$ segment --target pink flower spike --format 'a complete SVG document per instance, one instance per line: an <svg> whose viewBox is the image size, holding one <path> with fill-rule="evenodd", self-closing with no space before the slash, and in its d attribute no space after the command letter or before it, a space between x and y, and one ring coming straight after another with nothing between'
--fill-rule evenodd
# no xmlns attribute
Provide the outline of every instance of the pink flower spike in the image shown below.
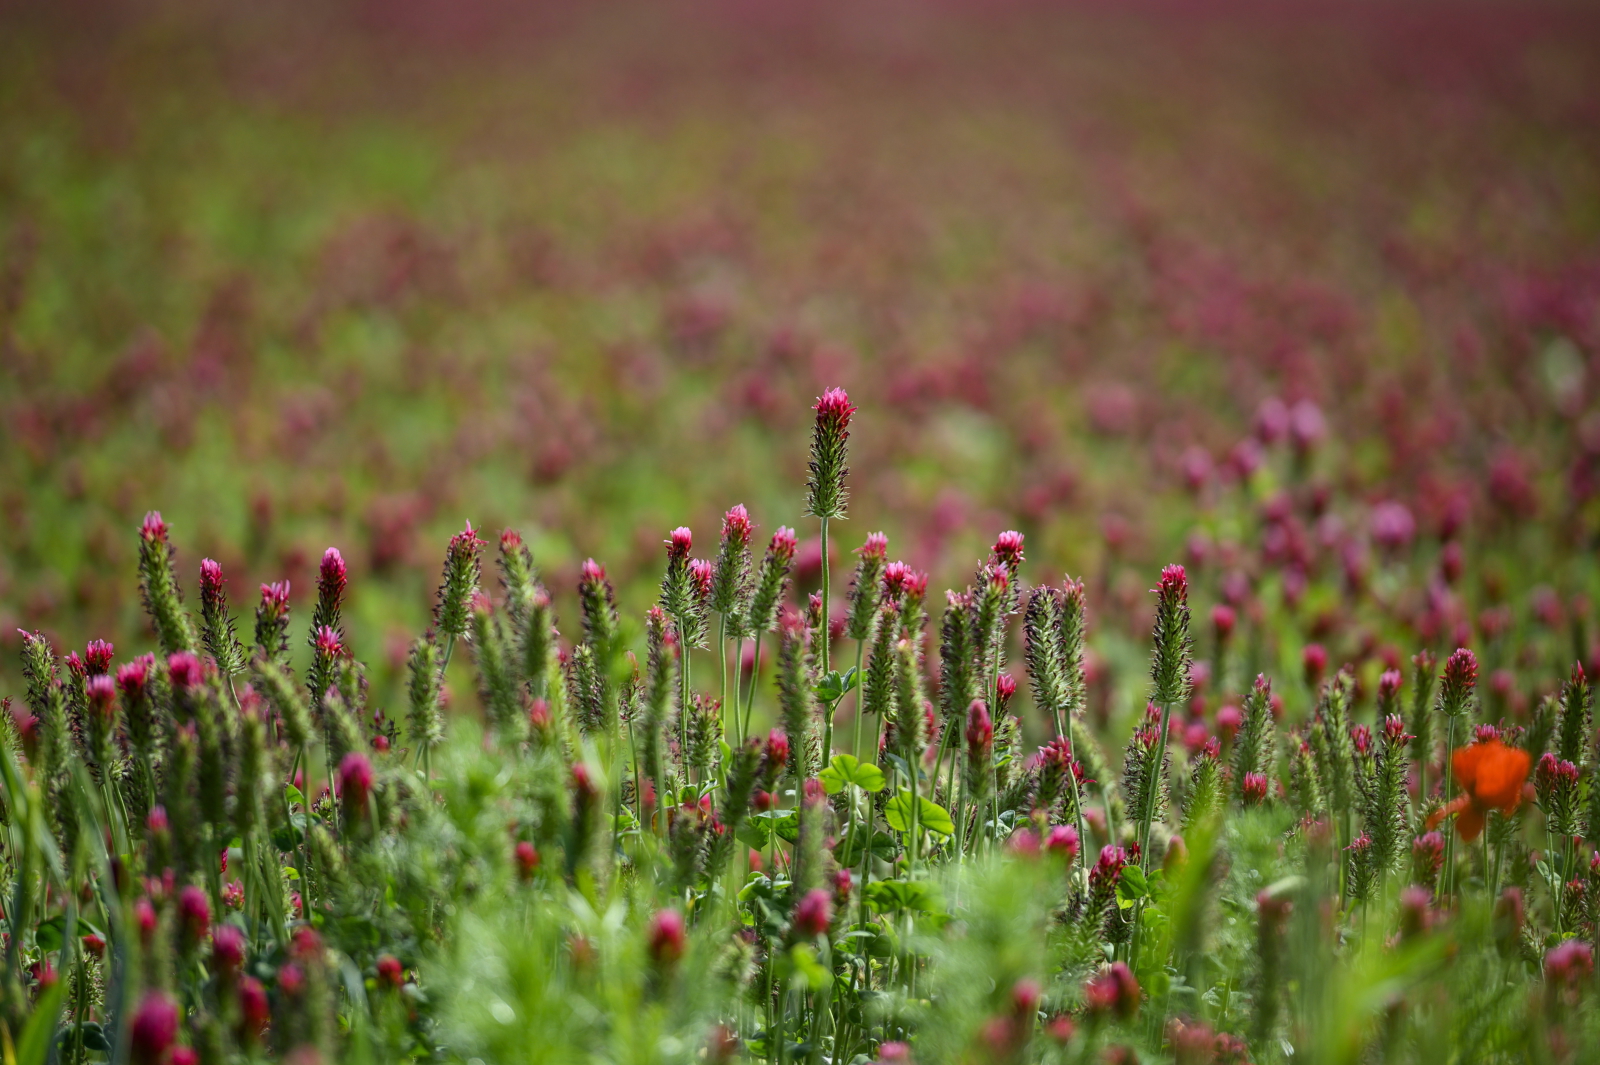
<svg viewBox="0 0 1600 1065"><path fill-rule="evenodd" d="M739 504L729 509L724 515L723 538L740 545L748 544L753 530L753 525L745 505Z"/></svg>
<svg viewBox="0 0 1600 1065"><path fill-rule="evenodd" d="M681 526L674 529L667 541L669 558L680 559L687 559L692 548L693 540L692 530L685 526Z"/></svg>
<svg viewBox="0 0 1600 1065"><path fill-rule="evenodd" d="M875 532L868 535L862 546L855 550L861 557L881 561L886 560L888 543L886 535L881 532Z"/></svg>
<svg viewBox="0 0 1600 1065"><path fill-rule="evenodd" d="M150 511L145 516L140 529L141 538L148 542L165 543L168 538L169 528L158 511Z"/></svg>
<svg viewBox="0 0 1600 1065"><path fill-rule="evenodd" d="M110 642L96 639L89 642L84 653L85 670L91 675L108 673L111 660L114 654L114 646Z"/></svg>
<svg viewBox="0 0 1600 1065"><path fill-rule="evenodd" d="M848 395L844 389L835 387L827 390L817 401L814 407L817 413L818 424L825 424L840 430L847 428L851 417L859 409L851 405Z"/></svg>
<svg viewBox="0 0 1600 1065"><path fill-rule="evenodd" d="M183 691L190 691L201 683L202 673L200 662L191 652L179 651L168 657L168 671L174 688Z"/></svg>

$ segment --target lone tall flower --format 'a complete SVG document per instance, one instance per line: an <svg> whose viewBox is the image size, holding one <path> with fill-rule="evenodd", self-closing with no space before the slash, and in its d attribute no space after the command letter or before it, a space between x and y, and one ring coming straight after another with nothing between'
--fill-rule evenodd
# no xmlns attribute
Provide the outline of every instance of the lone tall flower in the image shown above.
<svg viewBox="0 0 1600 1065"><path fill-rule="evenodd" d="M139 569L144 602L163 651L168 654L197 650L197 642L191 621L181 604L181 595L174 574L174 550L168 540L169 529L159 512L151 511L145 517L140 529Z"/></svg>
<svg viewBox="0 0 1600 1065"><path fill-rule="evenodd" d="M467 632L472 594L478 590L481 574L480 551L486 543L477 536L468 520L463 531L453 536L449 543L435 610L435 622L439 631L447 638L445 659L447 663L452 642Z"/></svg>
<svg viewBox="0 0 1600 1065"><path fill-rule="evenodd" d="M210 558L202 560L200 570L202 640L206 650L217 663L219 670L227 677L243 672L245 665L244 651L237 637L233 619L228 612L222 566Z"/></svg>
<svg viewBox="0 0 1600 1065"><path fill-rule="evenodd" d="M830 388L815 403L816 419L811 450L809 488L807 514L824 519L842 519L846 517L847 493L844 483L849 471L845 464L849 422L856 410L844 389Z"/></svg>

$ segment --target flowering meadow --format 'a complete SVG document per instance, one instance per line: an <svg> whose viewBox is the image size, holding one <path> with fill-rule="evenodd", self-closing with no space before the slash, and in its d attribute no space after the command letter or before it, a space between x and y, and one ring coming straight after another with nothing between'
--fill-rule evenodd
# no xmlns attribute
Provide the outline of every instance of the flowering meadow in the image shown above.
<svg viewBox="0 0 1600 1065"><path fill-rule="evenodd" d="M986 2L526 4L255 6L186 1L14 6L0 50L0 1064L447 1061L461 1063L1581 1062L1600 1059L1600 755L1592 683L1600 668L1600 19L1579 5L1470 2L1284 6Z"/></svg>
<svg viewBox="0 0 1600 1065"><path fill-rule="evenodd" d="M1473 649L1418 653L1376 676L1307 643L1297 676L1263 671L1261 625L1220 600L1197 620L1186 567L1173 563L1156 576L1146 702L1119 754L1094 725L1086 641L1093 601L1083 582L1029 583L1024 534L1004 530L964 587L930 599L928 575L891 558L883 533L866 535L848 572L822 565L819 590L792 595L798 533L779 525L762 548L746 506L731 506L705 559L689 526L669 531L657 604L625 619L603 564L587 559L578 574L579 619L565 642L530 547L513 528L498 533L494 578L483 571L489 545L469 523L448 541L430 627L410 645L404 715L377 708L343 629L349 570L337 547L322 555L309 623L295 626L285 583L264 584L244 637L219 562L198 563L198 615L184 606L173 531L155 511L138 528L140 588L158 651L123 655L100 639L61 656L42 633L22 633L26 694L0 717L8 884L1 1036L21 1061L655 1061L1270 1060L1566 1060L1600 1039L1593 952L1600 928L1600 769L1589 675L1575 662L1536 707L1497 714ZM847 522L852 401L837 387L817 398L804 513L825 545ZM482 719L445 715L444 680L458 650L471 659ZM310 661L297 677L288 652L303 630ZM755 726L758 702L775 713L776 727Z"/></svg>

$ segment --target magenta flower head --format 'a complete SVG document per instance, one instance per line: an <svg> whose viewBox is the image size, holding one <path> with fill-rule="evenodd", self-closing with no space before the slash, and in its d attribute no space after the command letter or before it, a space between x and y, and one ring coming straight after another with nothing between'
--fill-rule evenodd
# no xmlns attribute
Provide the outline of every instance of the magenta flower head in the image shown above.
<svg viewBox="0 0 1600 1065"><path fill-rule="evenodd" d="M85 696L91 722L96 723L99 728L108 728L114 722L115 708L116 684L108 674L89 675L85 682Z"/></svg>
<svg viewBox="0 0 1600 1065"><path fill-rule="evenodd" d="M347 586L347 566L339 550L330 546L325 552L320 564L318 581L319 599L331 603L336 610L342 599Z"/></svg>
<svg viewBox="0 0 1600 1065"><path fill-rule="evenodd" d="M404 982L404 969L400 960L393 955L385 953L379 956L376 961L375 967L379 985L389 989L395 989L401 987Z"/></svg>
<svg viewBox="0 0 1600 1065"><path fill-rule="evenodd" d="M1191 640L1189 629L1190 614L1187 599L1187 578L1184 566L1173 564L1162 569L1155 592L1158 600L1153 636L1152 676L1153 690L1152 701L1158 705L1171 706L1187 702L1189 691Z"/></svg>
<svg viewBox="0 0 1600 1065"><path fill-rule="evenodd" d="M1128 861L1128 854L1119 846L1109 844L1104 846L1098 859L1090 874L1092 883L1114 885Z"/></svg>
<svg viewBox="0 0 1600 1065"><path fill-rule="evenodd" d="M366 755L358 751L352 751L344 756L339 765L339 776L340 796L348 816L358 820L364 812L374 781L374 769Z"/></svg>
<svg viewBox="0 0 1600 1065"><path fill-rule="evenodd" d="M1443 670L1439 700L1440 710L1448 717L1458 717L1468 712L1478 673L1478 664L1474 653L1468 648L1458 648L1447 660Z"/></svg>
<svg viewBox="0 0 1600 1065"><path fill-rule="evenodd" d="M481 573L480 551L486 543L477 536L468 520L462 532L455 534L449 542L435 609L435 619L438 630L446 636L460 638L467 632L472 594L478 590Z"/></svg>
<svg viewBox="0 0 1600 1065"><path fill-rule="evenodd" d="M1257 440L1266 445L1277 443L1287 436L1289 429L1290 415L1288 407L1278 397L1268 397L1261 402L1256 411L1254 422L1254 433Z"/></svg>
<svg viewBox="0 0 1600 1065"><path fill-rule="evenodd" d="M729 624L729 636L744 636L747 622L745 615L753 592L751 551L750 546L753 524L743 504L730 508L724 515L722 536L711 587L710 604Z"/></svg>
<svg viewBox="0 0 1600 1065"><path fill-rule="evenodd" d="M1438 831L1431 831L1413 839L1412 854L1413 877L1418 883L1431 887L1442 868L1444 848L1444 838Z"/></svg>
<svg viewBox="0 0 1600 1065"><path fill-rule="evenodd" d="M188 692L199 686L203 678L201 664L195 655L186 651L181 651L168 656L168 673L175 691Z"/></svg>
<svg viewBox="0 0 1600 1065"><path fill-rule="evenodd" d="M179 1004L163 991L150 991L143 998L134 1015L130 1031L131 1060L139 1065L159 1065L177 1040L181 1021Z"/></svg>
<svg viewBox="0 0 1600 1065"><path fill-rule="evenodd" d="M739 545L749 546L754 526L750 518L746 507L742 504L737 504L729 509L724 515L723 530L723 538Z"/></svg>
<svg viewBox="0 0 1600 1065"><path fill-rule="evenodd" d="M164 544L168 541L169 530L167 525L158 511L150 511L145 515L140 530L141 539L146 542Z"/></svg>
<svg viewBox="0 0 1600 1065"><path fill-rule="evenodd" d="M828 892L822 889L813 889L806 894L796 906L793 919L794 927L801 936L814 937L826 934L833 917L832 903Z"/></svg>
<svg viewBox="0 0 1600 1065"><path fill-rule="evenodd" d="M270 1005L263 985L253 977L246 976L240 981L238 989L238 1001L240 1009L239 1038L242 1043L251 1045L258 1041L264 1033L270 1020Z"/></svg>
<svg viewBox="0 0 1600 1065"><path fill-rule="evenodd" d="M329 547L325 552L319 567L318 586L318 598L314 611L311 626L313 647L318 646L324 628L340 634L341 612L347 584L347 566L337 548ZM325 682L332 678L317 677ZM322 686L314 686L314 690L322 690ZM483 544L473 538L480 548Z"/></svg>
<svg viewBox="0 0 1600 1065"><path fill-rule="evenodd" d="M225 923L218 926L213 937L212 954L214 969L230 978L236 974L245 961L246 951L246 941L243 933L237 926Z"/></svg>
<svg viewBox="0 0 1600 1065"><path fill-rule="evenodd" d="M181 889L178 898L178 912L183 941L191 950L202 942L209 931L211 916L210 905L204 890L193 885L188 885Z"/></svg>
<svg viewBox="0 0 1600 1065"><path fill-rule="evenodd" d="M668 548L668 555L669 559L687 560L693 545L693 535L691 529L685 526L681 526L673 529L667 542Z"/></svg>
<svg viewBox="0 0 1600 1065"><path fill-rule="evenodd" d="M119 667L116 674L116 683L126 701L141 698L146 694L150 666L153 662L147 663L144 656Z"/></svg>
<svg viewBox="0 0 1600 1065"><path fill-rule="evenodd" d="M210 600L217 600L223 597L225 580L221 564L211 558L204 558L200 564L200 589L203 602Z"/></svg>
<svg viewBox="0 0 1600 1065"><path fill-rule="evenodd" d="M1317 445L1326 435L1327 430L1325 418L1319 407L1309 400L1300 400L1290 411L1289 431L1290 439L1296 451L1304 454Z"/></svg>
<svg viewBox="0 0 1600 1065"><path fill-rule="evenodd" d="M1077 829L1071 825L1056 825L1051 828L1044 842L1044 848L1049 854L1063 858L1070 863L1077 856L1081 849L1081 840Z"/></svg>
<svg viewBox="0 0 1600 1065"><path fill-rule="evenodd" d="M676 909L662 909L653 915L647 927L646 940L648 954L655 964L664 969L671 969L683 956L686 949L686 927L682 916Z"/></svg>
<svg viewBox="0 0 1600 1065"><path fill-rule="evenodd" d="M1236 613L1234 609L1226 604L1218 604L1213 608L1211 616L1213 631L1218 642L1225 643L1229 640L1236 626Z"/></svg>
<svg viewBox="0 0 1600 1065"><path fill-rule="evenodd" d="M1416 524L1411 512L1402 502L1386 501L1374 506L1369 519L1369 527L1373 542L1386 551L1396 552L1410 545L1416 533Z"/></svg>
<svg viewBox="0 0 1600 1065"><path fill-rule="evenodd" d="M1305 680L1308 686L1315 687L1321 680L1325 673L1328 662L1327 650L1320 644L1314 643L1305 645L1302 654L1302 662Z"/></svg>
<svg viewBox="0 0 1600 1065"><path fill-rule="evenodd" d="M1245 774L1243 779L1241 792L1245 806L1258 806L1266 800L1269 787L1268 779L1264 774L1255 772Z"/></svg>
<svg viewBox="0 0 1600 1065"><path fill-rule="evenodd" d="M908 565L901 561L887 563L884 569L882 580L885 595L896 600L904 593L907 583L914 575L915 571Z"/></svg>
<svg viewBox="0 0 1600 1065"><path fill-rule="evenodd" d="M343 649L341 636L337 630L328 626L323 626L316 630L313 642L313 646L319 655L332 659L338 658L341 654Z"/></svg>
<svg viewBox="0 0 1600 1065"><path fill-rule="evenodd" d="M845 463L850 418L856 411L843 389L833 388L825 392L815 404L816 420L811 448L808 504L807 511L809 515L825 519L842 519L846 516L847 494L844 483L849 471Z"/></svg>
<svg viewBox="0 0 1600 1065"><path fill-rule="evenodd" d="M213 559L203 559L200 568L202 639L205 648L225 675L230 676L243 672L246 662L244 651L237 637L233 620L228 612L222 567Z"/></svg>
<svg viewBox="0 0 1600 1065"><path fill-rule="evenodd" d="M691 559L689 563L689 574L696 597L703 602L710 600L714 579L714 565L710 560L700 559Z"/></svg>
<svg viewBox="0 0 1600 1065"><path fill-rule="evenodd" d="M89 642L84 652L84 665L86 673L90 676L105 674L109 672L110 663L114 654L114 645L107 641L97 639Z"/></svg>
<svg viewBox="0 0 1600 1065"><path fill-rule="evenodd" d="M986 760L992 749L994 732L993 725L987 706L982 700L973 700L968 709L965 738L974 758L982 757Z"/></svg>
<svg viewBox="0 0 1600 1065"><path fill-rule="evenodd" d="M287 664L288 650L289 600L291 588L290 582L286 580L260 585L260 599L256 610L254 637L257 651L271 660L283 664Z"/></svg>
<svg viewBox="0 0 1600 1065"><path fill-rule="evenodd" d="M1432 904L1433 898L1431 889L1418 885L1412 885L1402 890L1400 897L1400 936L1402 941L1414 939L1427 933L1432 924L1433 916Z"/></svg>
<svg viewBox="0 0 1600 1065"><path fill-rule="evenodd" d="M1557 987L1576 988L1589 981L1594 971L1593 948L1581 939L1569 939L1547 952L1544 962L1544 971L1547 982Z"/></svg>
<svg viewBox="0 0 1600 1065"><path fill-rule="evenodd" d="M999 535L992 549L992 556L996 564L1004 566L1013 576L1024 559L1024 535L1014 530L1008 530Z"/></svg>
<svg viewBox="0 0 1600 1065"><path fill-rule="evenodd" d="M1017 687L1017 680L1010 673L1000 673L996 678L996 700L999 712L1004 714L1009 703L1016 693Z"/></svg>
<svg viewBox="0 0 1600 1065"><path fill-rule="evenodd" d="M777 625L779 609L788 586L789 577L797 549L797 539L793 529L781 525L773 534L759 569L749 615L749 629L753 634L772 630Z"/></svg>
<svg viewBox="0 0 1600 1065"><path fill-rule="evenodd" d="M514 848L514 857L517 869L519 880L526 882L532 879L540 863L540 855L533 843L526 841L519 841Z"/></svg>
<svg viewBox="0 0 1600 1065"><path fill-rule="evenodd" d="M1084 988L1085 1009L1092 1014L1103 1015L1110 1014L1121 1020L1130 1020L1136 1015L1141 1001L1141 992L1136 979L1126 964L1119 961L1112 964L1088 979Z"/></svg>
<svg viewBox="0 0 1600 1065"><path fill-rule="evenodd" d="M1229 704L1218 709L1215 720L1217 729L1224 739L1231 743L1233 739L1244 723L1244 716L1239 707Z"/></svg>

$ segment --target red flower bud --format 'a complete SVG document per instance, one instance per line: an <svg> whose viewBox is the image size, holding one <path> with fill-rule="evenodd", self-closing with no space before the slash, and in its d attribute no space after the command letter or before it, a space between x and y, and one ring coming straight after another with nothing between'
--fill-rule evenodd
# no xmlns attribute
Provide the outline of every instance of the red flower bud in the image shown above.
<svg viewBox="0 0 1600 1065"><path fill-rule="evenodd" d="M1092 1013L1113 1015L1122 1020L1130 1020L1137 1012L1142 995L1136 979L1125 963L1119 961L1114 963L1090 978L1085 984L1084 993L1086 1009Z"/></svg>
<svg viewBox="0 0 1600 1065"><path fill-rule="evenodd" d="M1302 661L1306 683L1311 686L1315 686L1322 678L1326 670L1328 662L1328 655L1322 644L1312 643L1305 646L1302 653Z"/></svg>
<svg viewBox="0 0 1600 1065"><path fill-rule="evenodd" d="M89 642L85 651L85 668L88 674L92 676L107 673L114 653L114 645L107 641L97 639Z"/></svg>
<svg viewBox="0 0 1600 1065"><path fill-rule="evenodd" d="M203 941L209 930L211 915L210 904L203 889L189 884L180 891L178 899L178 911L180 924L185 942L192 947Z"/></svg>
<svg viewBox="0 0 1600 1065"><path fill-rule="evenodd" d="M339 784L340 796L348 816L359 819L364 811L374 780L374 771L366 755L360 752L352 751L344 756L339 765Z"/></svg>
<svg viewBox="0 0 1600 1065"><path fill-rule="evenodd" d="M1235 628L1237 619L1235 609L1225 604L1219 604L1213 608L1211 616L1213 630L1219 643L1226 643L1231 636Z"/></svg>
<svg viewBox="0 0 1600 1065"><path fill-rule="evenodd" d="M132 1060L140 1065L158 1065L176 1041L181 1023L181 1013L178 1003L163 991L151 991L146 994L135 1011L130 1032L130 1045Z"/></svg>
<svg viewBox="0 0 1600 1065"><path fill-rule="evenodd" d="M813 889L804 896L796 906L794 914L794 925L798 932L805 936L813 937L825 934L832 920L832 903L827 892L820 889Z"/></svg>
<svg viewBox="0 0 1600 1065"><path fill-rule="evenodd" d="M240 1014L240 1041L250 1044L260 1039L270 1020L270 1008L266 993L261 983L253 977L246 976L239 982L238 999Z"/></svg>
<svg viewBox="0 0 1600 1065"><path fill-rule="evenodd" d="M531 880L540 863L540 856L538 851L532 843L527 841L519 841L515 847L515 858L519 879L525 882Z"/></svg>
<svg viewBox="0 0 1600 1065"><path fill-rule="evenodd" d="M140 529L140 537L147 542L166 543L168 536L168 527L158 511L149 511L145 516Z"/></svg>
<svg viewBox="0 0 1600 1065"><path fill-rule="evenodd" d="M114 717L115 683L108 674L89 675L85 683L85 694L89 714L104 727L109 726Z"/></svg>
<svg viewBox="0 0 1600 1065"><path fill-rule="evenodd" d="M1024 560L1024 534L1013 530L1000 533L993 547L992 554L996 562L1013 572Z"/></svg>
<svg viewBox="0 0 1600 1065"><path fill-rule="evenodd" d="M650 958L660 967L673 967L682 957L686 948L686 931L683 917L678 911L671 909L658 911L651 919L647 931L647 947Z"/></svg>
<svg viewBox="0 0 1600 1065"><path fill-rule="evenodd" d="M212 951L213 965L218 971L231 976L243 965L246 953L246 943L244 935L236 926L229 924L220 924L213 937Z"/></svg>
<svg viewBox="0 0 1600 1065"><path fill-rule="evenodd" d="M198 686L202 680L202 671L200 662L192 653L181 651L168 656L168 670L174 690L188 691Z"/></svg>
<svg viewBox="0 0 1600 1065"><path fill-rule="evenodd" d="M1045 848L1049 854L1063 857L1069 862L1075 858L1081 849L1081 840L1077 829L1070 825L1057 825L1052 827L1045 841Z"/></svg>
<svg viewBox="0 0 1600 1065"><path fill-rule="evenodd" d="M379 986L391 989L399 988L404 983L404 969L399 959L390 954L381 954L376 961L376 970Z"/></svg>

